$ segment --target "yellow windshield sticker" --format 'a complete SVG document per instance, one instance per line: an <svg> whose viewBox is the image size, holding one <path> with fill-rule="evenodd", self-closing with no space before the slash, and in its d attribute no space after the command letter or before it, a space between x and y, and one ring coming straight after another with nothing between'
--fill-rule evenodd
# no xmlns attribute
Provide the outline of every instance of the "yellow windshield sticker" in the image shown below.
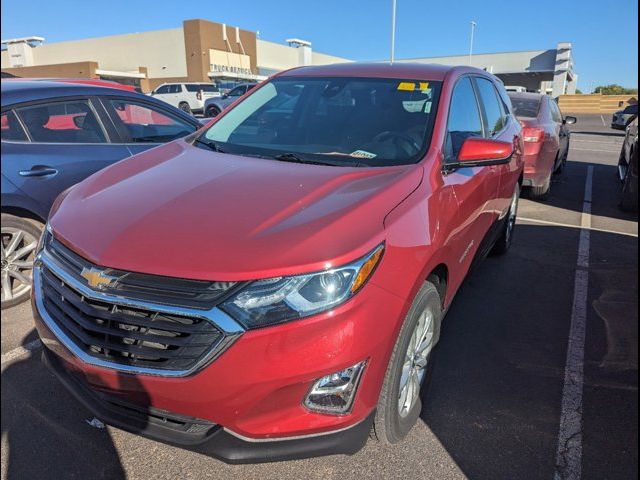
<svg viewBox="0 0 640 480"><path fill-rule="evenodd" d="M400 82L398 85L397 90L402 91L414 91L415 89L415 83L413 82Z"/></svg>
<svg viewBox="0 0 640 480"><path fill-rule="evenodd" d="M420 91L424 92L429 89L429 83L427 82L420 82Z"/></svg>

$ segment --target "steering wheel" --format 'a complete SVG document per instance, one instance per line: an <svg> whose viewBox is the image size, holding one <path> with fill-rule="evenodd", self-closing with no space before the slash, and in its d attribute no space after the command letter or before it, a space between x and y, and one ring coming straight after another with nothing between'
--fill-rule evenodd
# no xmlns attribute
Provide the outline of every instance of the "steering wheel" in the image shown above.
<svg viewBox="0 0 640 480"><path fill-rule="evenodd" d="M420 150L420 145L416 142L414 138L407 134L401 132L391 131L385 131L376 135L372 140L373 142L380 143L390 140L394 145L403 150L409 155L413 155Z"/></svg>

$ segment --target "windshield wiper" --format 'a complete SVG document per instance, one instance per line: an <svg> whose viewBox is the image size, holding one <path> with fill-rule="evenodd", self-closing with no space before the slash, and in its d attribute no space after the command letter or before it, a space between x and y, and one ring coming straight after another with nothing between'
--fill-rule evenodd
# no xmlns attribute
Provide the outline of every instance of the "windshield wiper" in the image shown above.
<svg viewBox="0 0 640 480"><path fill-rule="evenodd" d="M309 164L321 165L334 166L338 166L345 167L343 166L358 167L365 167L369 165L357 162L333 162L325 160L315 160L302 157L295 153L289 152L271 156L276 160L294 163Z"/></svg>
<svg viewBox="0 0 640 480"><path fill-rule="evenodd" d="M215 152L220 153L227 153L222 149L221 149L217 143L213 141L207 140L203 140L200 138L196 138L194 142L195 143L202 145Z"/></svg>

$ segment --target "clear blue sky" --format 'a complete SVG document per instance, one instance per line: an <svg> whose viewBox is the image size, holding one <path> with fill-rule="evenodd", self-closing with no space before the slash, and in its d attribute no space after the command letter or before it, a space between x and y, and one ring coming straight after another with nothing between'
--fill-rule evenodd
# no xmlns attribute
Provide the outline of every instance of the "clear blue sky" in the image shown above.
<svg viewBox="0 0 640 480"><path fill-rule="evenodd" d="M359 60L376 60L388 58L391 0L310 0L299 2L288 0L236 0L131 1L115 0L82 2L74 0L30 0L26 2L1 0L1 26L3 39L31 35L43 36L49 42L178 27L183 19L203 18L259 32L262 39L279 42L291 37L303 38L312 42L316 51ZM528 2L517 2L464 0L456 1L398 0L397 58L467 54L469 46L469 22L474 19L478 24L474 50L478 53L554 48L559 41L573 41L576 70L580 76L579 87L588 92L597 84L618 83L628 87L638 87L638 5L636 0L580 1L537 0ZM564 6L566 12L555 12Z"/></svg>

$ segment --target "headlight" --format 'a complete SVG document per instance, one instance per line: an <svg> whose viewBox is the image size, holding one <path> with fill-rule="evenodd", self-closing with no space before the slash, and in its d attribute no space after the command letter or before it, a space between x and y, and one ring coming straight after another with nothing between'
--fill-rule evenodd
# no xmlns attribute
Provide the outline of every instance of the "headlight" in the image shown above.
<svg viewBox="0 0 640 480"><path fill-rule="evenodd" d="M362 258L350 264L330 270L304 275L281 277L251 282L247 286L223 303L220 308L233 317L249 329L267 326L301 318L328 310L342 303L352 296L365 284L379 262L383 252L383 244Z"/></svg>

